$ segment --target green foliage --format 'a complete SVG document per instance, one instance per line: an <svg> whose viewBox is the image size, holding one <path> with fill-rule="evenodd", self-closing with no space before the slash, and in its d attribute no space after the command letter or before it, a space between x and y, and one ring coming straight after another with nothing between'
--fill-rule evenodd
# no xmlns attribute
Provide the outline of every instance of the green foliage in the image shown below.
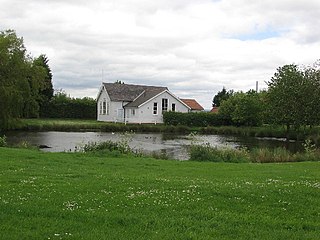
<svg viewBox="0 0 320 240"><path fill-rule="evenodd" d="M283 148L267 149L269 148L257 148L252 150L250 155L252 163L253 162L263 163L280 162L288 162L295 161L294 156L287 150Z"/></svg>
<svg viewBox="0 0 320 240"><path fill-rule="evenodd" d="M228 98L227 100L223 101L219 109L219 113L217 113L223 117L221 118L227 119L232 125L241 126L258 126L262 124L263 116L263 104L262 95L252 91L245 93L239 92Z"/></svg>
<svg viewBox="0 0 320 240"><path fill-rule="evenodd" d="M43 103L41 111L41 117L46 118L61 118L84 119L96 119L97 109L96 102L94 99L86 97L81 99L79 98L72 98L68 97L66 93L61 91L55 94L50 101Z"/></svg>
<svg viewBox="0 0 320 240"><path fill-rule="evenodd" d="M297 65L286 65L277 69L277 71L268 83L269 89L267 95L267 103L269 115L273 123L286 125L289 133L290 126L294 126L296 129L303 126L319 124L320 122L320 104L319 97L320 91L319 70L311 67L304 70L299 69Z"/></svg>
<svg viewBox="0 0 320 240"><path fill-rule="evenodd" d="M312 153L316 151L316 145L312 143L313 142L309 139L308 139L304 141L303 146L306 153Z"/></svg>
<svg viewBox="0 0 320 240"><path fill-rule="evenodd" d="M7 142L6 139L7 139L5 135L2 137L0 137L0 147L6 147L7 146Z"/></svg>
<svg viewBox="0 0 320 240"><path fill-rule="evenodd" d="M259 148L253 149L250 153L250 157L252 162L267 163L272 163L291 162L312 161L319 161L320 157L320 150L315 147L316 146L307 141L304 145L306 151L302 152L298 152L294 154L283 148L267 149L269 148Z"/></svg>
<svg viewBox="0 0 320 240"><path fill-rule="evenodd" d="M126 154L131 153L131 150L129 146L118 142L113 142L109 140L109 141L102 142L96 143L98 142L90 142L82 146L76 148L78 149L75 150L82 152L93 152L104 151L106 150L111 152L116 151L120 152L118 153Z"/></svg>
<svg viewBox="0 0 320 240"><path fill-rule="evenodd" d="M197 161L223 162L242 163L246 162L261 163L278 163L289 162L312 161L319 161L320 157L320 150L315 148L313 145L312 150L308 149L304 152L299 152L294 154L284 148L276 148L272 149L266 148L256 148L249 151L244 150L246 149L240 149L221 148L213 147L208 144L197 145L193 144L189 150L190 156L190 160Z"/></svg>
<svg viewBox="0 0 320 240"><path fill-rule="evenodd" d="M175 112L169 112L171 111L163 113L163 118L164 124L169 125L177 126L178 125L182 125L192 127L218 126L227 125L228 125L228 121L225 120L223 116L216 113L204 112L191 112L187 113Z"/></svg>
<svg viewBox="0 0 320 240"><path fill-rule="evenodd" d="M189 150L190 156L190 160L197 161L223 162L236 163L240 163L249 162L249 156L246 150L242 149L238 149L220 148L210 146L207 142L207 144L201 145L197 145L193 144L190 148Z"/></svg>
<svg viewBox="0 0 320 240"><path fill-rule="evenodd" d="M45 71L44 79L40 82L42 83L40 88L39 95L40 95L39 98L40 107L42 107L44 103L50 101L53 96L54 92L52 81L52 73L48 63L50 61L49 60L46 55L43 54L38 57L39 58L34 59L33 64L34 62L34 66L39 68L39 70Z"/></svg>
<svg viewBox="0 0 320 240"><path fill-rule="evenodd" d="M39 92L42 88L46 73L44 67L35 64L32 58L28 55L22 38L17 37L16 32L12 30L0 31L0 110L0 129L9 129L13 127L14 120L21 117L37 117L39 114L39 101L40 97Z"/></svg>
<svg viewBox="0 0 320 240"><path fill-rule="evenodd" d="M223 101L227 100L229 97L233 96L234 93L233 90L229 90L228 92L224 86L223 89L216 94L213 99L212 104L213 107L219 107Z"/></svg>

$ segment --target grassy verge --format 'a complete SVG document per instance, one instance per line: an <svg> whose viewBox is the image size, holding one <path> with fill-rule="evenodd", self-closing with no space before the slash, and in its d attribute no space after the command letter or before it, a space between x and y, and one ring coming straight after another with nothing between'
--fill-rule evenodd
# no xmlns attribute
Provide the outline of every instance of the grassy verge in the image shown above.
<svg viewBox="0 0 320 240"><path fill-rule="evenodd" d="M316 162L278 164L236 164L197 162L183 162L159 160L121 155L117 157L97 153L44 153L35 150L0 148L0 239L318 239L320 231L319 215L320 163Z"/></svg>
<svg viewBox="0 0 320 240"><path fill-rule="evenodd" d="M21 119L15 130L20 130L43 131L92 131L115 132L127 132L131 131L138 132L157 132L188 133L192 131L193 129L183 126L166 126L162 124L156 124L158 125L150 124L129 124L117 123L99 122L95 120L87 120L65 119Z"/></svg>

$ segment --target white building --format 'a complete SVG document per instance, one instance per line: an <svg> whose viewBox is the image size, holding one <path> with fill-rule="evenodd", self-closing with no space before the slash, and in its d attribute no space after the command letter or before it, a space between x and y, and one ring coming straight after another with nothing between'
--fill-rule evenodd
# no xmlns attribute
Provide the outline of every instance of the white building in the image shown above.
<svg viewBox="0 0 320 240"><path fill-rule="evenodd" d="M97 118L98 121L134 123L163 123L163 112L167 111L188 112L192 109L186 104L174 95L165 87L161 87L140 85L136 85L116 83L102 83L97 99L97 107L98 111Z"/></svg>

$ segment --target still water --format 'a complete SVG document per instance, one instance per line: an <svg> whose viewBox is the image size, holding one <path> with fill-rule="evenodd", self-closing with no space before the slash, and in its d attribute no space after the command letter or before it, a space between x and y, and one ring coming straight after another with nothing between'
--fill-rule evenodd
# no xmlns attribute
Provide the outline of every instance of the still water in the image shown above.
<svg viewBox="0 0 320 240"><path fill-rule="evenodd" d="M286 143L284 139L241 137L218 135L198 135L194 136L186 135L179 135L155 133L141 133L127 134L117 133L95 132L63 132L49 131L47 132L9 132L6 134L8 144L13 145L26 141L30 144L36 146L47 146L48 148L41 149L44 151L56 152L69 151L73 151L80 146L90 142L101 142L110 140L115 142L122 141L126 141L131 148L147 153L166 153L171 159L185 160L189 158L188 153L188 149L192 143L199 144L203 144L208 143L212 146L221 147L240 148L242 147L250 149L256 147L266 147L270 148L281 147L285 147L292 151L297 151L301 149L301 143L293 142Z"/></svg>

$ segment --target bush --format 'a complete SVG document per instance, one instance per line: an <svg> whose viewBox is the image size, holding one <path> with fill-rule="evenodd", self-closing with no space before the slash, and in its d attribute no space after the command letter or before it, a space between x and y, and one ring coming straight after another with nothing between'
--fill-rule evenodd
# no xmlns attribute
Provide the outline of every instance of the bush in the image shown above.
<svg viewBox="0 0 320 240"><path fill-rule="evenodd" d="M0 137L0 147L6 147L7 145L7 143L6 138L7 140L6 136L2 136L4 137Z"/></svg>
<svg viewBox="0 0 320 240"><path fill-rule="evenodd" d="M47 103L45 103L41 109L40 116L43 118L61 118L82 119L96 119L97 109L97 105L95 100L91 98L70 98L63 94L58 94L53 97L52 100Z"/></svg>
<svg viewBox="0 0 320 240"><path fill-rule="evenodd" d="M230 148L219 149L215 147L210 146L208 143L204 145L192 145L190 148L190 160L199 161L221 162L238 163L249 162L249 157L247 151L246 151L242 149L228 149Z"/></svg>
<svg viewBox="0 0 320 240"><path fill-rule="evenodd" d="M295 161L295 159L293 155L287 150L283 148L267 149L269 148L256 148L252 150L250 154L251 160L253 162L263 163L282 162L290 162Z"/></svg>
<svg viewBox="0 0 320 240"><path fill-rule="evenodd" d="M128 145L121 142L118 142L107 141L103 142L89 142L83 146L77 147L76 151L83 152L96 152L103 151L107 150L111 152L118 152L122 154L127 154L132 152L131 148Z"/></svg>
<svg viewBox="0 0 320 240"><path fill-rule="evenodd" d="M176 126L183 125L181 126L197 127L216 126L229 125L229 122L222 116L216 113L204 112L191 112L187 113L175 112L165 112L163 115L163 120L165 125L171 125Z"/></svg>

